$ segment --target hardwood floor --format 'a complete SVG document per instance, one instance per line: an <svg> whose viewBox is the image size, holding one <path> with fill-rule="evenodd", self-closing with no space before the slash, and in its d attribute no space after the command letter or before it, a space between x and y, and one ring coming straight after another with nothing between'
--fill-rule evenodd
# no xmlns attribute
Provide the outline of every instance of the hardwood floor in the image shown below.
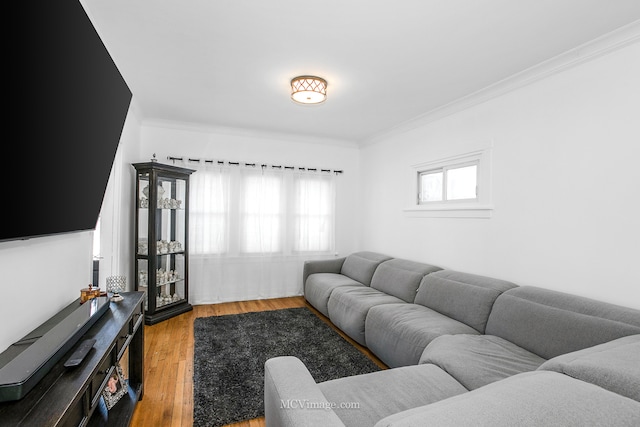
<svg viewBox="0 0 640 427"><path fill-rule="evenodd" d="M145 375L144 398L138 403L130 426L136 427L157 426L192 426L193 416L193 357L194 343L193 322L196 317L203 317L300 307L307 307L382 368L386 369L385 365L368 350L357 343L333 326L327 318L312 307L301 297L297 297L263 300L258 300L194 306L194 310L151 326L145 326L145 354L144 367ZM234 427L261 427L265 426L264 417L239 423L233 424Z"/></svg>

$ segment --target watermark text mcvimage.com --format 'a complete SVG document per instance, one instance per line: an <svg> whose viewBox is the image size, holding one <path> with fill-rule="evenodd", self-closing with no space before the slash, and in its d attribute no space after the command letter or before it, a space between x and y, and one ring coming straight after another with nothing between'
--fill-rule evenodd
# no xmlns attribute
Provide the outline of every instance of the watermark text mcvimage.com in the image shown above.
<svg viewBox="0 0 640 427"><path fill-rule="evenodd" d="M281 399L280 404L281 409L322 409L326 410L343 409L360 409L360 402L338 402L318 401L314 401L307 399Z"/></svg>

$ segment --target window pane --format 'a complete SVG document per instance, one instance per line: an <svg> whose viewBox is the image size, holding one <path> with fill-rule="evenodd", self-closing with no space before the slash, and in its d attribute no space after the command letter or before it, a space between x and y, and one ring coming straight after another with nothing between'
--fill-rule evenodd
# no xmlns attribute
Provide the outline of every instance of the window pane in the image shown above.
<svg viewBox="0 0 640 427"><path fill-rule="evenodd" d="M228 219L228 210L229 174L220 170L202 170L191 177L191 189L189 221L191 239L190 244L191 254L222 254L228 250L228 237L227 233Z"/></svg>
<svg viewBox="0 0 640 427"><path fill-rule="evenodd" d="M443 201L443 171L438 172L424 173L420 173L420 182L419 197L420 203L435 201Z"/></svg>
<svg viewBox="0 0 640 427"><path fill-rule="evenodd" d="M295 187L295 205L294 216L295 220L294 251L299 252L312 251L324 252L332 250L333 220L333 202L334 198L333 181L330 177L303 177L296 178Z"/></svg>
<svg viewBox="0 0 640 427"><path fill-rule="evenodd" d="M477 165L474 165L447 170L447 200L475 199L477 196L476 192L477 184Z"/></svg>
<svg viewBox="0 0 640 427"><path fill-rule="evenodd" d="M243 236L242 245L242 251L248 253L272 253L281 251L281 199L280 195L282 177L273 175L254 175L248 174L244 180L244 197L242 207L242 232Z"/></svg>

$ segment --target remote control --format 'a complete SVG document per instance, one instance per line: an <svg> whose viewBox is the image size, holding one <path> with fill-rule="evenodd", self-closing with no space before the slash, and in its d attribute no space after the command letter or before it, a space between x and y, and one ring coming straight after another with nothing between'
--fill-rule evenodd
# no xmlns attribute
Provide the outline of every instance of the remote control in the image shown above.
<svg viewBox="0 0 640 427"><path fill-rule="evenodd" d="M74 367L79 365L88 353L93 347L96 341L95 339L86 339L81 344L71 356L64 364L65 367Z"/></svg>

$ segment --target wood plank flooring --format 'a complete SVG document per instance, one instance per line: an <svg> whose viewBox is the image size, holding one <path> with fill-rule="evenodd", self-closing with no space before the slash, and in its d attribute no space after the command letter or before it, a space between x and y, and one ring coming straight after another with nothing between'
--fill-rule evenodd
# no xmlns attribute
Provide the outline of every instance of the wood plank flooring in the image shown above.
<svg viewBox="0 0 640 427"><path fill-rule="evenodd" d="M131 423L132 427L161 426L193 426L193 359L194 343L193 322L195 318L231 314L301 307L307 307L382 368L386 369L385 365L368 350L357 343L333 326L328 319L311 306L301 297L297 297L263 300L258 300L194 306L194 310L151 326L145 326L145 352L144 369L145 373L144 398L138 403ZM264 427L264 417L233 424L234 427Z"/></svg>

